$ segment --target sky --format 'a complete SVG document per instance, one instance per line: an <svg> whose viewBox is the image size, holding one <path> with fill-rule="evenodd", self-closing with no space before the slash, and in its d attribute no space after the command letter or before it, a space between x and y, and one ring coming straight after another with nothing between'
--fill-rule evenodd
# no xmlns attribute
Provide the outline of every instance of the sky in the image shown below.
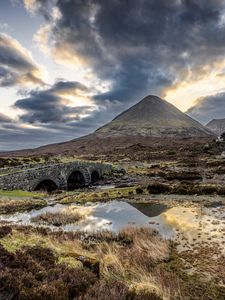
<svg viewBox="0 0 225 300"><path fill-rule="evenodd" d="M37 147L41 145L69 140L89 133L113 119L117 114L133 105L147 95L157 95L161 97L204 124L215 118L225 118L225 0L62 0L0 0L0 151Z"/></svg>

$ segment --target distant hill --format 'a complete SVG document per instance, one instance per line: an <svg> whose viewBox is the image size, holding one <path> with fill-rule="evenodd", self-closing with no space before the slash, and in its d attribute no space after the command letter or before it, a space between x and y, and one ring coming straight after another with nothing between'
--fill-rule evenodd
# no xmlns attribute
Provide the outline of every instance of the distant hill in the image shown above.
<svg viewBox="0 0 225 300"><path fill-rule="evenodd" d="M111 122L100 128L95 133L105 136L113 136L136 135L156 137L170 136L175 137L194 137L199 136L204 137L212 135L210 131L198 122L179 110L174 106L166 101L161 99L157 96L149 95L133 106L119 115Z"/></svg>
<svg viewBox="0 0 225 300"><path fill-rule="evenodd" d="M98 129L93 133L83 137L62 143L48 145L33 149L23 150L5 153L1 153L1 156L10 156L51 155L70 155L99 154L112 152L115 149L121 149L135 145L151 147L157 144L166 144L173 145L171 140L193 139L200 141L200 139L215 137L213 133L205 127L166 101L156 96L151 95L146 97L130 108L120 114L108 124Z"/></svg>
<svg viewBox="0 0 225 300"><path fill-rule="evenodd" d="M214 119L209 122L206 126L206 127L217 135L219 136L220 135L224 132L225 132L225 118L223 119Z"/></svg>

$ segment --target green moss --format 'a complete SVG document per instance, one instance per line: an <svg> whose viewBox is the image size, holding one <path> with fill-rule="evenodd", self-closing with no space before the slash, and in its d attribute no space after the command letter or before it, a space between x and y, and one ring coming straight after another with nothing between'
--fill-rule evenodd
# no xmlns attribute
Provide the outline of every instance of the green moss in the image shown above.
<svg viewBox="0 0 225 300"><path fill-rule="evenodd" d="M148 167L140 166L132 166L133 167L129 167L127 170L128 175L129 174L144 175L148 175L149 172L149 168Z"/></svg>
<svg viewBox="0 0 225 300"><path fill-rule="evenodd" d="M0 197L3 196L11 197L26 198L26 197L33 198L40 198L44 197L44 195L43 193L35 192L26 191L20 190L9 190L11 191L5 190L1 190L0 188Z"/></svg>
<svg viewBox="0 0 225 300"><path fill-rule="evenodd" d="M91 192L83 192L79 193L75 192L70 192L66 193L65 197L58 202L62 204L73 203L75 202L78 203L92 202L99 201L109 201L115 199L127 198L132 197L133 194L136 194L136 190L137 186L135 186L131 187L117 188Z"/></svg>
<svg viewBox="0 0 225 300"><path fill-rule="evenodd" d="M83 264L79 261L72 257L70 257L60 256L58 259L58 263L61 264L65 264L72 268L82 268L83 266Z"/></svg>
<svg viewBox="0 0 225 300"><path fill-rule="evenodd" d="M17 230L13 230L11 234L0 240L0 242L4 247L7 251L12 252L16 252L16 251L21 249L24 246L33 246L37 245L41 246L46 247L48 246L49 242L48 238L44 237L40 236L42 235L30 234L28 235L22 232Z"/></svg>

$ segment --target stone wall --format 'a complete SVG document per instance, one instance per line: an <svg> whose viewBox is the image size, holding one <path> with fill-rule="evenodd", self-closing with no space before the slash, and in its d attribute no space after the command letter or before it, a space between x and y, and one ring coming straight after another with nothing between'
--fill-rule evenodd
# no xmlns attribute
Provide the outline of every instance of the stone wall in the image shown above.
<svg viewBox="0 0 225 300"><path fill-rule="evenodd" d="M70 175L75 171L79 171L83 174L85 181L85 185L91 185L91 175L93 171L97 171L100 177L104 177L105 175L109 175L112 171L112 166L109 164L94 163L90 162L78 161L67 163L45 164L41 164L33 165L29 168L27 167L23 169L15 168L14 173L11 167L10 174L0 174L0 188L10 190L15 189L30 190L34 190L41 181L46 180L53 180L59 189L67 189L67 181Z"/></svg>

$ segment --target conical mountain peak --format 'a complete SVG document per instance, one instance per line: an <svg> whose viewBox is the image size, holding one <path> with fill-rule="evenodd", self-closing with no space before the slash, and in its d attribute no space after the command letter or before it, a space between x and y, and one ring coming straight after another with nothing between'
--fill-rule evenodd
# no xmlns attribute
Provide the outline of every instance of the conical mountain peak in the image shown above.
<svg viewBox="0 0 225 300"><path fill-rule="evenodd" d="M139 102L120 114L109 123L95 131L100 134L115 136L116 135L133 135L154 136L159 137L167 135L172 136L178 135L179 136L205 136L210 135L210 132L202 125L185 114L168 102L154 95L148 95Z"/></svg>

